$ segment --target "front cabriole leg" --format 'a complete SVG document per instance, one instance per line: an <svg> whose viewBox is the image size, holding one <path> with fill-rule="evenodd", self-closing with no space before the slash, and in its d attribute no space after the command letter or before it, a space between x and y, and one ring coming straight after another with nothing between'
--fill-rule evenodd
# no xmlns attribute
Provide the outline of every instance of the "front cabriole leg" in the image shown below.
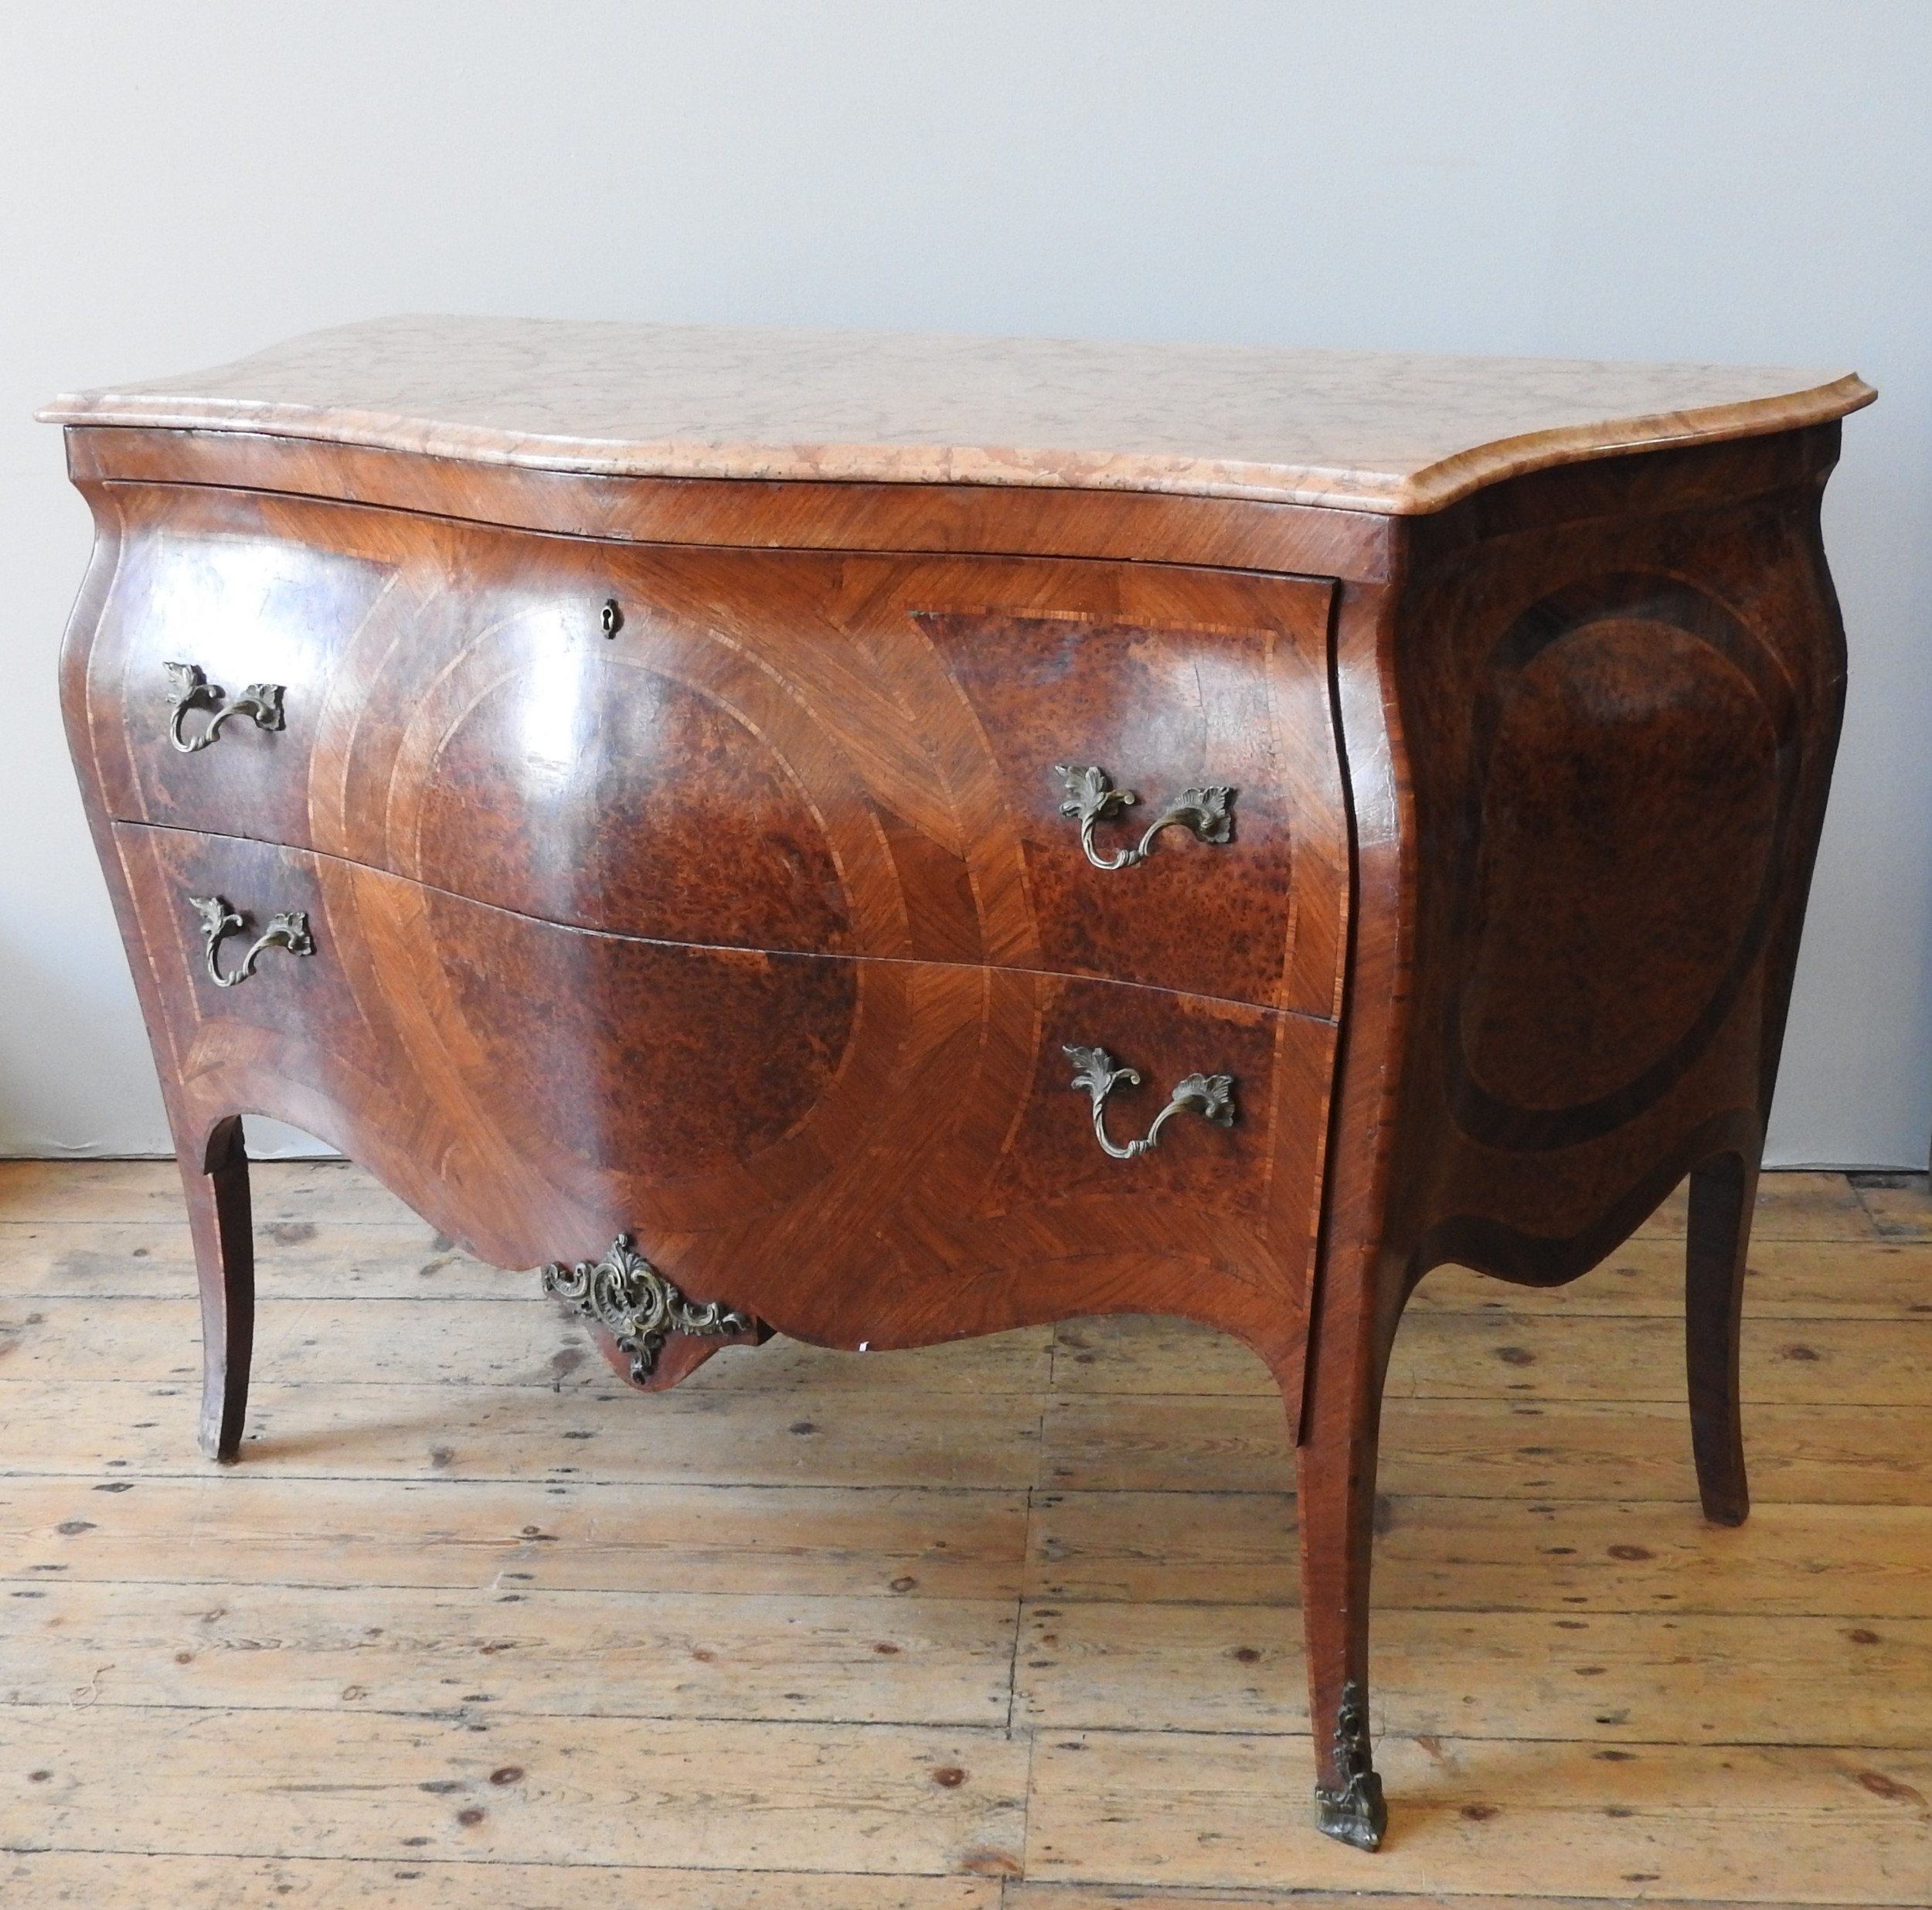
<svg viewBox="0 0 1932 1910"><path fill-rule="evenodd" d="M1315 1823L1322 1833L1366 1852L1378 1849L1387 1826L1387 1812L1380 1779L1372 1766L1368 1699L1369 1589L1376 1454L1376 1404L1366 1386L1336 1386L1330 1375L1329 1397L1315 1399L1310 1434L1298 1449L1298 1500L1310 1709L1316 1765Z"/></svg>
<svg viewBox="0 0 1932 1910"><path fill-rule="evenodd" d="M1388 1357L1406 1292L1406 1240L1396 1211L1393 1144L1402 1086L1400 1051L1409 1031L1413 980L1413 820L1406 801L1403 746L1384 673L1397 611L1394 591L1349 586L1344 591L1335 631L1337 709L1346 741L1357 843L1354 943L1347 1008L1339 1047L1323 1227L1310 1327L1306 1394L1295 1432L1305 1646L1315 1772L1315 1824L1323 1833L1365 1852L1379 1849L1387 1830L1388 1809L1371 1753L1369 1667L1369 1605L1380 1404Z"/></svg>

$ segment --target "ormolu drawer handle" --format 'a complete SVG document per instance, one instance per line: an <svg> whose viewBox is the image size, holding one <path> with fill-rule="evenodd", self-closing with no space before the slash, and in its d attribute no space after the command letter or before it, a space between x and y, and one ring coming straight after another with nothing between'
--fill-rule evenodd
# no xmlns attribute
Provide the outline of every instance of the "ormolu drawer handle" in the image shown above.
<svg viewBox="0 0 1932 1910"><path fill-rule="evenodd" d="M215 742L223 724L236 716L247 717L264 730L278 731L284 730L283 685L260 683L249 684L243 693L222 708L226 693L220 685L209 683L199 666L170 661L163 665L169 681L172 709L168 734L172 747L182 753L196 753ZM204 729L192 738L183 733L183 721L190 711L198 709L216 711Z"/></svg>
<svg viewBox="0 0 1932 1910"><path fill-rule="evenodd" d="M253 975L259 957L267 949L278 947L298 957L312 955L316 949L305 911L288 911L271 915L266 929L247 949L238 969L223 975L217 960L219 945L230 933L245 932L250 919L219 896L188 898L200 919L209 973L218 987L236 986Z"/></svg>
<svg viewBox="0 0 1932 1910"><path fill-rule="evenodd" d="M1096 853L1093 839L1096 824L1140 800L1135 792L1115 788L1107 771L1096 765L1057 764L1054 773L1062 779L1065 793L1060 813L1080 822L1081 844L1087 859L1095 867L1109 872L1135 866L1146 859L1159 832L1172 826L1185 826L1204 843L1221 846L1233 839L1230 805L1236 791L1230 786L1186 788L1162 809L1134 846L1119 849L1109 859Z"/></svg>
<svg viewBox="0 0 1932 1910"><path fill-rule="evenodd" d="M1104 1102L1114 1087L1122 1082L1137 1086L1143 1078L1137 1069L1116 1067L1111 1054L1104 1048L1069 1045L1062 1050L1075 1064L1072 1089L1091 1095L1093 1129L1100 1144L1108 1156L1128 1161L1147 1153L1156 1146L1162 1128L1177 1112L1192 1111L1224 1127L1235 1119L1233 1076L1192 1074L1181 1081L1144 1137L1118 1146L1110 1139L1104 1124Z"/></svg>

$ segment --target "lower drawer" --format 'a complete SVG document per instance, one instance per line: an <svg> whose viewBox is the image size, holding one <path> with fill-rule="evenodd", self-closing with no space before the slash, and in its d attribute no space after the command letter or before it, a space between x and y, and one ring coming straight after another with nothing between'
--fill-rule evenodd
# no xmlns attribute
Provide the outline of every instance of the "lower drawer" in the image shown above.
<svg viewBox="0 0 1932 1910"><path fill-rule="evenodd" d="M184 1146L231 1112L273 1115L341 1146L447 1233L506 1268L597 1256L623 1231L687 1293L750 1309L784 1332L825 1345L908 1346L1083 1313L1127 1310L1192 1316L1240 1333L1280 1369L1299 1365L1335 1030L1325 1022L1143 987L968 965L748 953L598 934L519 916L345 861L251 841L123 823L113 833L128 894L125 923ZM1096 1132L1094 1088L1076 1089L1068 1047L1103 1050L1142 1079L1117 1082L1098 1110L1114 1147L1142 1135L1186 1077L1231 1076L1232 1122L1209 1118L1199 1090L1162 1123L1157 1148L1128 1159L1109 1155Z"/></svg>

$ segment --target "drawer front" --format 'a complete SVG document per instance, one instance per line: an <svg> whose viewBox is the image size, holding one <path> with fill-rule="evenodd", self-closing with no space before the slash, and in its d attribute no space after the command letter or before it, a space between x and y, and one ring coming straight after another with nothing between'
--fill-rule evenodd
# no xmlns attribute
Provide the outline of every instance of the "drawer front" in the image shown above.
<svg viewBox="0 0 1932 1910"><path fill-rule="evenodd" d="M331 857L247 841L121 824L113 832L128 894L127 922L166 1078L178 1083L189 1129L236 1110L274 1115L344 1147L443 1229L506 1267L597 1255L624 1231L691 1294L748 1307L784 1331L825 1344L913 1345L1088 1312L1172 1312L1223 1324L1291 1367L1303 1330L1334 1029L1328 1023L1206 999L1015 970L672 947L534 921ZM1080 1088L1066 1048L1106 1049L1123 1078L1095 1109L1092 1055ZM1228 1108L1216 1110L1187 1081L1223 1075ZM1175 1099L1151 1152L1127 1154Z"/></svg>
<svg viewBox="0 0 1932 1910"><path fill-rule="evenodd" d="M393 641L410 608L394 600L405 554L394 539L315 537L310 509L298 502L185 487L116 486L121 540L112 583L87 649L80 709L70 708L70 734L83 775L92 774L109 816L235 833L303 846L311 842L311 784L329 779L328 751L318 742L344 713L329 710L332 696L381 667L366 648ZM376 515L337 512L345 520Z"/></svg>
<svg viewBox="0 0 1932 1910"><path fill-rule="evenodd" d="M307 633L284 734L258 733L244 716L194 756L171 748L151 703L132 723L134 679L157 676L184 588L170 570L155 632L121 638L100 670L131 760L111 812L308 846L542 919L693 945L994 965L1117 979L1332 1016L1346 896L1346 836L1326 681L1328 583L1160 567L1045 560L642 548L534 536L345 507L283 502L271 507L284 542L232 536L230 562L287 580L273 602ZM152 572L132 572L112 604L123 631L141 628ZM223 560L206 539L196 560L218 577ZM208 652L240 677L233 646Z"/></svg>

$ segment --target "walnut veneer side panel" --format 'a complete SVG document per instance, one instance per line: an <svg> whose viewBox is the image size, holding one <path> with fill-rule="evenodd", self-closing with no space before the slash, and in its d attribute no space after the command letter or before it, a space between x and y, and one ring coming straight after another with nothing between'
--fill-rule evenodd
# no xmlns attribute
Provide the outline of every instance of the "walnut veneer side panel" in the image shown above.
<svg viewBox="0 0 1932 1910"><path fill-rule="evenodd" d="M1721 446L1519 482L1418 526L1391 666L1414 802L1414 992L1403 1072L1404 1149L1396 1207L1420 1265L1453 1255L1519 1278L1567 1278L1600 1258L1696 1161L1732 1143L1760 1146L1845 693L1845 640L1818 533L1819 502L1838 450L1835 424L1738 451ZM1764 488L1764 465L1775 458L1782 482Z"/></svg>

